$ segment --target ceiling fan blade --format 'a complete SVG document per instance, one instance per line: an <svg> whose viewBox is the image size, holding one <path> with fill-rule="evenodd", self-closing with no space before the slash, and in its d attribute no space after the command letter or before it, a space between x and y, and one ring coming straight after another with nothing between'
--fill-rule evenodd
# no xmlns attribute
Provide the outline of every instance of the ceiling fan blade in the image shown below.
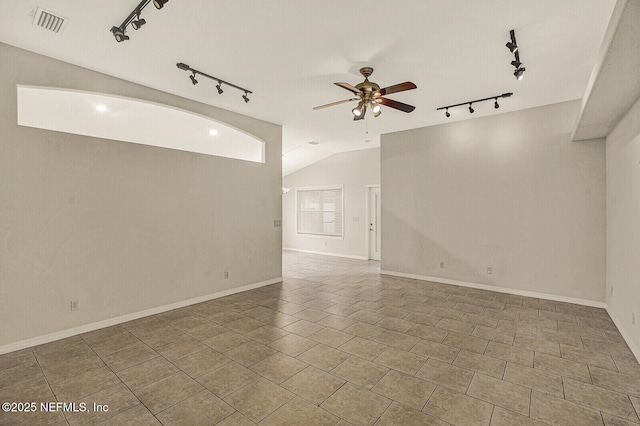
<svg viewBox="0 0 640 426"><path fill-rule="evenodd" d="M408 113L412 112L415 108L414 106L403 103L386 98L381 97L381 98L376 99L376 103L377 103L399 110Z"/></svg>
<svg viewBox="0 0 640 426"><path fill-rule="evenodd" d="M410 82L405 82L391 86L374 91L373 94L375 96L382 96L403 91L415 89L418 87L414 83Z"/></svg>
<svg viewBox="0 0 640 426"><path fill-rule="evenodd" d="M353 86L347 83L341 82L335 82L337 83L333 83L336 85L352 92L357 95L361 95L362 93L360 90Z"/></svg>
<svg viewBox="0 0 640 426"><path fill-rule="evenodd" d="M316 110L325 108L341 104L357 100L360 98L351 98L349 99L348 99L331 103L319 106L314 107L313 109Z"/></svg>

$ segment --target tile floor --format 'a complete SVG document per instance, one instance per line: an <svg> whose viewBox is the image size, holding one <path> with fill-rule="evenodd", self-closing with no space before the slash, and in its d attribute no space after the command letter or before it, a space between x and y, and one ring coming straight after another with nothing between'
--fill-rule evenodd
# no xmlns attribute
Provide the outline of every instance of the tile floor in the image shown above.
<svg viewBox="0 0 640 426"><path fill-rule="evenodd" d="M284 252L284 282L0 356L0 401L86 403L90 412L0 413L0 425L73 425L90 424L119 425L424 425L640 425L640 367L604 310L582 306L379 275L379 263ZM93 403L108 407L108 412L93 412Z"/></svg>

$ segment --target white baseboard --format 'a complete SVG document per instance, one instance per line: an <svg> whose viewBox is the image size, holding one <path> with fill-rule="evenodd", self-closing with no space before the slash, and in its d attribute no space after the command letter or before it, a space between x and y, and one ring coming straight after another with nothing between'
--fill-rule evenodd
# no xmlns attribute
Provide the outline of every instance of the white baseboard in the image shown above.
<svg viewBox="0 0 640 426"><path fill-rule="evenodd" d="M316 251L307 250L291 248L283 248L283 251L288 251L304 253L313 254L324 255L328 256L337 257L347 258L361 260L369 260L367 257L363 256L348 255L346 254L335 253Z"/></svg>
<svg viewBox="0 0 640 426"><path fill-rule="evenodd" d="M28 339L2 346L0 346L0 355L3 354L35 346L103 328L123 323L144 317L172 310L207 301L234 294L241 292L258 288L283 281L282 277L251 284L198 297L129 314L89 324L84 325L37 337Z"/></svg>
<svg viewBox="0 0 640 426"><path fill-rule="evenodd" d="M635 345L623 326L620 320L616 316L611 309L607 306L606 310L616 326L616 327L621 334L623 338L634 355L637 361L640 363L640 349Z"/></svg>
<svg viewBox="0 0 640 426"><path fill-rule="evenodd" d="M591 300L534 292L516 289L467 282L436 277L425 276L385 270L380 270L381 274L415 279L423 281L429 281L438 283L455 285L477 289L493 291L503 293L543 299L600 308L607 308L606 303Z"/></svg>

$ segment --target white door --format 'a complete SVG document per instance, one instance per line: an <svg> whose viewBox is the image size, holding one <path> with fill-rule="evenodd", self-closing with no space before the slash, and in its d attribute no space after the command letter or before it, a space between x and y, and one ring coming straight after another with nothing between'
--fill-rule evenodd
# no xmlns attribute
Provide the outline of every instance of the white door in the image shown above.
<svg viewBox="0 0 640 426"><path fill-rule="evenodd" d="M369 242L370 246L369 251L369 258L373 260L380 260L381 252L381 228L380 224L381 208L380 187L369 187Z"/></svg>

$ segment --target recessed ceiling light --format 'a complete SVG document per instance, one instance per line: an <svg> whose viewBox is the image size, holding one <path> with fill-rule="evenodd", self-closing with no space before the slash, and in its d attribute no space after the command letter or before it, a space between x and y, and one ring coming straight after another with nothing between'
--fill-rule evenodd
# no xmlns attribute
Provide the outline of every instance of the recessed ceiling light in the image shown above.
<svg viewBox="0 0 640 426"><path fill-rule="evenodd" d="M209 129L209 134L212 136L216 136L218 133L219 132L215 129L211 129L210 131Z"/></svg>
<svg viewBox="0 0 640 426"><path fill-rule="evenodd" d="M107 106L103 104L99 104L96 106L96 110L100 112L106 112L107 110Z"/></svg>
<svg viewBox="0 0 640 426"><path fill-rule="evenodd" d="M309 142L308 143L308 144L313 145L317 145L320 143L316 141L311 141Z"/></svg>

